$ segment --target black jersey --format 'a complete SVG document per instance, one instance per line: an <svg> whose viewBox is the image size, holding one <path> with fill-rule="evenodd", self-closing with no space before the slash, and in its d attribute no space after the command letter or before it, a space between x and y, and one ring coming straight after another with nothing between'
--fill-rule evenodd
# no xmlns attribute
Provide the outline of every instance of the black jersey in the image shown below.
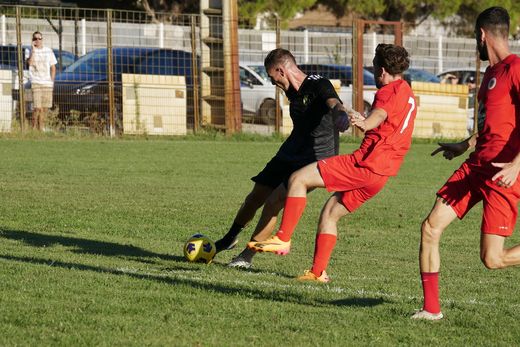
<svg viewBox="0 0 520 347"><path fill-rule="evenodd" d="M285 93L290 103L290 114L293 124L293 129L290 135L282 145L276 155L277 158L287 161L306 164L338 154L339 150L339 132L335 125L334 119L326 103L327 99L333 98L340 99L330 81L320 76L314 75L309 75L304 80L298 91L291 89Z"/></svg>

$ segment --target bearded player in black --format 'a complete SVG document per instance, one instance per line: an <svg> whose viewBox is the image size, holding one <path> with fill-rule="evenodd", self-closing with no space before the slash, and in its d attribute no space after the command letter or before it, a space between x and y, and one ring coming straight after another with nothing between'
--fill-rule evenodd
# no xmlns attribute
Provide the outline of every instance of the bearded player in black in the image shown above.
<svg viewBox="0 0 520 347"><path fill-rule="evenodd" d="M294 56L287 50L279 48L270 52L265 59L264 65L272 83L283 90L290 103L290 116L293 122L293 130L276 154L259 174L251 178L255 183L253 189L245 199L234 220L233 224L225 236L216 242L217 253L225 250L232 249L237 243L237 236L241 231L253 218L258 209L263 206L262 214L251 237L251 241L262 241L270 237L276 225L277 217L284 205L287 192L287 186L288 180L292 173L310 163L339 154L339 131L343 132L349 128L349 119L345 108L330 81L317 75L307 75L298 68ZM227 265L232 267L251 268L254 252L246 248Z"/></svg>

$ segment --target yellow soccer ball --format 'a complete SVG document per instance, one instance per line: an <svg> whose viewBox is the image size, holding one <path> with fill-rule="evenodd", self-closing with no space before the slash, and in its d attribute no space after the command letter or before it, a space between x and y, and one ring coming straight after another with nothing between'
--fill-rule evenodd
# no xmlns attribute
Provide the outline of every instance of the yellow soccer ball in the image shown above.
<svg viewBox="0 0 520 347"><path fill-rule="evenodd" d="M216 248L214 242L204 235L202 234L195 234L188 239L184 246L184 255L186 259L190 262L198 262L211 263L216 253Z"/></svg>

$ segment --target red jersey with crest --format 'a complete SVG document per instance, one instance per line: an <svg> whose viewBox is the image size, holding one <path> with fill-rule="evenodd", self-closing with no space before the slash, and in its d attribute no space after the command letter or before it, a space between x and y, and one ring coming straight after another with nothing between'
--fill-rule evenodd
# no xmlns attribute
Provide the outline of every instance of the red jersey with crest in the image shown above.
<svg viewBox="0 0 520 347"><path fill-rule="evenodd" d="M492 166L491 162L502 163L510 163L520 151L520 58L512 53L499 63L486 69L478 95L479 104L478 121L478 136L475 150L466 162L474 169L487 175L493 175L501 169Z"/></svg>
<svg viewBox="0 0 520 347"><path fill-rule="evenodd" d="M416 112L416 102L412 91L408 83L403 80L396 80L382 87L377 91L374 101L372 105L372 109L382 109L386 111L387 117L377 128L367 131L359 149L353 153L358 165L367 168L377 174L387 176L393 176L397 174L405 156L410 147Z"/></svg>

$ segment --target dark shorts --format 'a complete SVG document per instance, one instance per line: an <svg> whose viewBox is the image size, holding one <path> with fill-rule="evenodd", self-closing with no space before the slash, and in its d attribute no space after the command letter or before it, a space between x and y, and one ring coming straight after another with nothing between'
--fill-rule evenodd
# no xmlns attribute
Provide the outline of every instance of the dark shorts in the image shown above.
<svg viewBox="0 0 520 347"><path fill-rule="evenodd" d="M259 173L255 176L250 179L256 183L257 183L271 187L275 190L280 184L284 184L287 189L288 185L288 181L291 174L314 161L309 160L308 162L290 162L282 160L274 156L266 165L264 169Z"/></svg>

